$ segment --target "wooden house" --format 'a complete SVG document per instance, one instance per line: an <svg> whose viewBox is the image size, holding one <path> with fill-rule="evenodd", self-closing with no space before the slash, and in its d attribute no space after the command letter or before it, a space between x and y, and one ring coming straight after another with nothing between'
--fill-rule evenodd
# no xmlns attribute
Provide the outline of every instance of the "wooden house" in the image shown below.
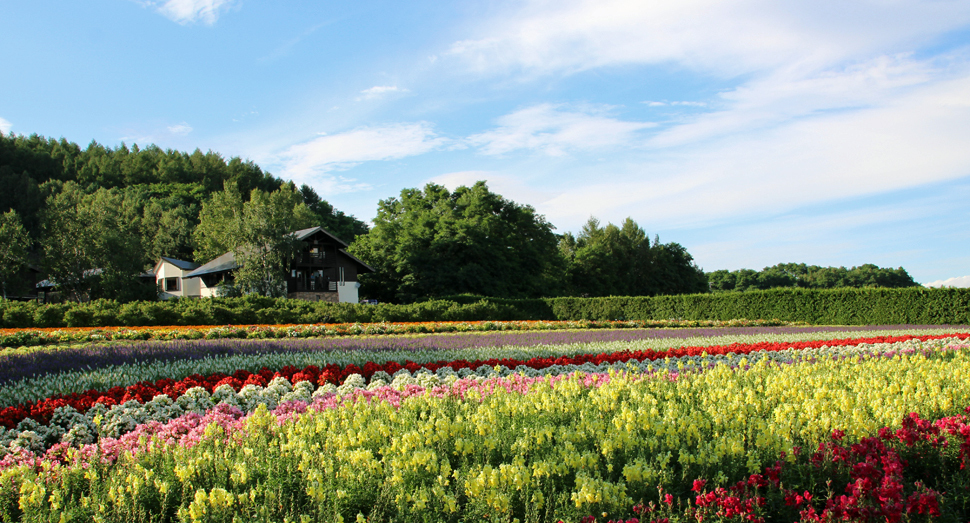
<svg viewBox="0 0 970 523"><path fill-rule="evenodd" d="M299 254L290 260L288 273L286 277L286 294L288 298L316 301L359 303L358 274L374 272L372 268L346 251L348 245L321 227L314 227L291 233L305 245ZM183 280L197 279L201 297L218 295L218 287L221 283L232 284L234 271L240 267L233 252L228 252L182 276Z"/></svg>

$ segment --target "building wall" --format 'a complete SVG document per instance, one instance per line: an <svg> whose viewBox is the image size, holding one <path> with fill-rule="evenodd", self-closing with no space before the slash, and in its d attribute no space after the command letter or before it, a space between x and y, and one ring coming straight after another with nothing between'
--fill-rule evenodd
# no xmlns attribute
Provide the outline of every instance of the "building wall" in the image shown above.
<svg viewBox="0 0 970 523"><path fill-rule="evenodd" d="M183 279L181 278L190 271L183 270L168 262L162 261L156 268L156 284L161 290L159 292L159 298L165 300L180 297L190 297L195 298L200 297L200 290L201 282L199 278ZM164 290L164 283L166 278L179 278L179 290L175 291L168 291Z"/></svg>
<svg viewBox="0 0 970 523"><path fill-rule="evenodd" d="M296 299L308 301L322 301L334 303L340 302L338 292L312 292L308 291L306 292L293 292L288 294L287 298L292 299Z"/></svg>

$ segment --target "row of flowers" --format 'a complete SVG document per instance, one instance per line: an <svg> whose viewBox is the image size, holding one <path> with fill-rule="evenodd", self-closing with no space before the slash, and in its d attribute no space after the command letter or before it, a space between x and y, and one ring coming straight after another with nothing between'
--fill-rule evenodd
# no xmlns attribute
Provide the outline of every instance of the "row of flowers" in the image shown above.
<svg viewBox="0 0 970 523"><path fill-rule="evenodd" d="M635 350L663 350L684 346L729 345L734 343L785 342L913 334L946 334L954 332L954 328L926 326L858 326L854 327L808 326L786 326L782 327L732 327L710 328L549 330L474 332L386 336L355 336L273 339L247 339L143 341L19 348L0 351L0 408L5 407L3 394L10 384L22 383L49 374L63 375L68 371L83 371L85 377L94 377L92 370L123 369L126 374L139 373L141 380L183 377L193 373L225 371L227 367L209 371L199 370L179 375L180 370L154 366L160 371L152 377L133 367L163 361L197 360L203 357L253 356L274 353L328 353L314 357L319 363L304 362L298 365L333 363L341 365L356 364L361 366L370 361L402 360L409 359L416 362L463 359L543 357L588 352L610 351L600 345L611 342L635 342L629 347ZM48 391L46 395L84 390L75 388ZM291 364L276 360L262 364L269 367ZM73 386L74 379L64 379L57 383ZM91 384L85 388L102 386Z"/></svg>
<svg viewBox="0 0 970 523"><path fill-rule="evenodd" d="M32 355L22 367L13 357L3 362L12 376L36 366L38 359L48 360L47 369L68 369L5 383L0 388L0 409L43 399L94 390L103 391L117 387L126 388L137 383L181 379L195 375L231 374L240 369L256 372L265 367L270 369L318 367L340 374L338 381L353 373L360 373L369 378L368 372L379 370L375 365L392 367L384 371L396 372L395 365L436 369L451 362L465 362L471 367L503 365L514 368L523 362L528 366L545 365L538 361L579 357L578 363L648 358L653 359L686 355L739 353L757 350L778 350L907 340L912 338L926 340L948 336L968 338L970 334L941 330L907 330L836 332L765 332L751 335L737 334L721 336L673 338L652 336L663 331L649 330L626 331L618 330L591 331L596 334L634 334L630 342L591 341L587 331L569 331L570 336L561 336L566 331L506 334L447 334L448 343L440 348L434 344L438 337L403 338L399 337L365 338L350 344L329 342L354 342L351 338L333 340L261 341L169 342L181 347L144 353L128 347L113 347L104 356L110 361L124 350L123 365L104 364L99 351L103 348ZM559 341L558 345L519 345L537 342ZM516 345L489 346L497 341ZM556 340L536 340L550 336ZM861 337L845 338L846 333ZM414 343L396 343L406 339ZM90 352L93 357L80 359ZM483 340L495 336L502 339Z"/></svg>
<svg viewBox="0 0 970 523"><path fill-rule="evenodd" d="M666 373L670 376L707 369L715 365L752 365L764 360L778 365L834 357L842 358L882 356L927 351L955 350L958 337L923 341L914 339L884 343L778 350L747 350L753 347L735 347L737 352L705 352L700 355L681 354L659 360L656 354L616 354L598 355L591 360L587 357L544 359L501 363L459 361L420 367L410 361L405 367L393 361L382 365L370 363L363 367L285 367L275 372L265 367L255 374L241 368L230 374L196 375L177 381L142 382L128 387L48 398L34 403L9 407L0 412L0 456L19 447L39 454L60 442L73 445L92 443L99 437L118 437L149 421L166 422L191 411L201 414L222 403L248 413L263 405L270 409L294 401L308 402L331 394L346 395L356 390L373 390L387 387L401 391L412 385L430 388L468 378L480 380L514 375L530 377L569 375L578 372L597 374L632 372L653 375Z"/></svg>
<svg viewBox="0 0 970 523"><path fill-rule="evenodd" d="M297 324L263 325L103 327L47 328L12 328L0 329L0 347L16 347L64 343L95 342L114 340L236 339L299 338L368 335L382 335L459 332L513 331L579 329L737 327L795 325L804 324L774 320L741 320L720 321L712 320L628 320L616 321L594 320L537 321L384 322L380 323Z"/></svg>
<svg viewBox="0 0 970 523"><path fill-rule="evenodd" d="M764 358L751 365L712 365L702 372L662 373L619 372L456 379L448 383L334 391L286 401L271 409L264 403L251 412L227 402L166 421L150 420L124 435L74 447L62 442L39 457L20 447L4 458L0 481L0 513L9 520L128 521L149 513L161 521L301 520L334 521L567 521L616 520L725 521L800 520L898 521L903 517L967 519L970 430L960 412L970 401L970 349L909 341L910 350L882 357L817 357L786 365ZM267 387L306 395L313 383L275 379Z"/></svg>

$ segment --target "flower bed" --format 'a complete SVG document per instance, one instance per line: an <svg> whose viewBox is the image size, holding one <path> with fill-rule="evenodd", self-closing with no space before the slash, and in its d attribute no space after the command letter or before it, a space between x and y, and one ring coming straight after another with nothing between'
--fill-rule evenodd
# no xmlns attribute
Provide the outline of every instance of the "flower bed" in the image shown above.
<svg viewBox="0 0 970 523"><path fill-rule="evenodd" d="M580 320L576 321L510 321L404 322L313 324L195 326L97 327L0 329L0 347L12 347L119 340L245 339L292 338L433 333L581 329L732 327L798 325L804 323L775 320L627 320L623 321Z"/></svg>
<svg viewBox="0 0 970 523"><path fill-rule="evenodd" d="M0 415L24 414L0 433L7 455L0 460L0 518L129 521L149 515L163 521L273 520L464 521L648 520L820 520L836 518L879 521L919 517L965 519L967 476L962 466L970 449L970 429L959 412L970 403L970 333L913 333L831 340L840 333L814 333L825 339L683 346L658 350L627 341L570 346L465 349L479 358L433 360L449 350L419 352L422 361L396 359L415 352L348 351L366 362L295 366L300 357L333 356L330 352L288 352L222 357L221 365L243 356L259 367L142 382L131 375L148 367L129 366L114 370L128 385L60 397L34 396L33 402L4 409ZM155 371L199 370L195 362L156 362ZM530 358L492 358L508 350L546 354ZM84 380L82 372L60 374L60 379ZM109 367L89 372L104 377Z"/></svg>

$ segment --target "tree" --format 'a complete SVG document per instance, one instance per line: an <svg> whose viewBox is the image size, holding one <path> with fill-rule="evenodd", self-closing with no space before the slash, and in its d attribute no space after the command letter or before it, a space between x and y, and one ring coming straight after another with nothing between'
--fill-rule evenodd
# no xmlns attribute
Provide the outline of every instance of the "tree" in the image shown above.
<svg viewBox="0 0 970 523"><path fill-rule="evenodd" d="M822 267L814 265L809 266L803 263L786 263L764 268L760 271L741 269L734 271L721 270L708 273L712 291L725 291L734 290L739 291L785 287L812 288L865 287L911 287L920 285L901 267L896 269L882 268L872 264L867 264L849 269L842 267Z"/></svg>
<svg viewBox="0 0 970 523"><path fill-rule="evenodd" d="M194 258L197 263L205 263L225 253L234 249L242 243L243 206L244 202L236 184L228 183L221 192L215 193L208 202L203 203L199 216L199 224L195 229L193 235L195 243L195 249Z"/></svg>
<svg viewBox="0 0 970 523"><path fill-rule="evenodd" d="M376 273L361 276L368 295L386 301L413 301L421 298L466 293L498 297L535 297L559 294L559 275L562 267L552 226L530 206L518 204L490 191L483 180L470 187L460 186L452 192L431 182L422 189L403 189L398 197L380 201L373 228L367 235L357 237L349 250L374 268Z"/></svg>
<svg viewBox="0 0 970 523"><path fill-rule="evenodd" d="M144 297L145 291L137 287L137 275L143 271L149 261L142 246L138 228L139 216L133 202L116 189L100 189L87 196L75 182L67 182L61 191L48 198L44 215L42 245L44 249L44 265L59 290L72 300L83 301L99 297L108 297L125 301Z"/></svg>
<svg viewBox="0 0 970 523"><path fill-rule="evenodd" d="M8 282L18 274L27 264L27 254L32 242L22 225L18 215L15 211L11 210L0 216L0 285L2 285L3 297L7 297Z"/></svg>
<svg viewBox="0 0 970 523"><path fill-rule="evenodd" d="M241 267L235 272L235 283L241 290L266 296L286 297L286 275L289 268L289 261L301 250L302 244L291 232L313 226L313 215L303 202L302 196L292 184L286 184L277 191L266 193L258 189L253 189L250 200L243 205L242 218L238 224L239 242L233 249L237 262Z"/></svg>
<svg viewBox="0 0 970 523"><path fill-rule="evenodd" d="M366 234L369 230L367 225L352 215L346 215L321 198L312 187L305 184L299 188L305 205L316 217L317 224L347 243L352 243L357 236Z"/></svg>
<svg viewBox="0 0 970 523"><path fill-rule="evenodd" d="M675 243L661 244L658 237L652 244L642 228L628 217L620 228L611 223L602 228L598 219L590 217L576 238L567 232L560 241L560 251L566 262L566 276L570 293L594 296L630 296L706 292L708 288L706 278L693 262L691 255L680 245Z"/></svg>

